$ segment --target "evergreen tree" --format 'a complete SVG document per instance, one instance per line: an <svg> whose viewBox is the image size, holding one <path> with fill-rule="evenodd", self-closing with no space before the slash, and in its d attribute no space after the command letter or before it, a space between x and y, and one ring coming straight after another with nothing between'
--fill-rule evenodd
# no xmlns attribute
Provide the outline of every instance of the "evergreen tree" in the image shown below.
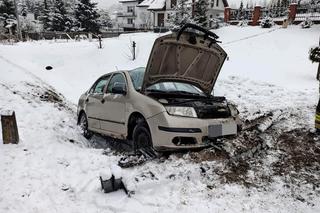
<svg viewBox="0 0 320 213"><path fill-rule="evenodd" d="M289 6L289 0L282 0L281 5L281 7L285 8Z"/></svg>
<svg viewBox="0 0 320 213"><path fill-rule="evenodd" d="M39 17L38 17L41 22L42 22L43 26L43 30L46 31L50 30L51 23L50 16L52 14L50 14L52 7L51 2L47 0L43 0L43 1L39 6Z"/></svg>
<svg viewBox="0 0 320 213"><path fill-rule="evenodd" d="M0 14L13 15L15 15L15 10L14 5L12 0L0 0Z"/></svg>
<svg viewBox="0 0 320 213"><path fill-rule="evenodd" d="M38 19L41 15L42 11L42 8L40 2L35 2L34 7L34 12L33 10L34 14L35 20L39 20Z"/></svg>
<svg viewBox="0 0 320 213"><path fill-rule="evenodd" d="M244 15L243 13L244 11L243 12L244 6L243 1L241 1L240 6L238 12L238 20L242 20Z"/></svg>
<svg viewBox="0 0 320 213"><path fill-rule="evenodd" d="M100 26L98 21L99 15L96 8L97 3L93 3L89 0L80 0L78 4L76 6L75 13L75 17L78 23L79 23L79 27L85 31L90 32L96 33L100 31L99 30Z"/></svg>
<svg viewBox="0 0 320 213"><path fill-rule="evenodd" d="M13 33L15 32L15 26L16 24L14 23L16 18L15 15L15 10L14 5L12 0L0 0L0 20L4 20L3 25L4 26L0 26L0 28L9 26L9 25L13 27L11 28Z"/></svg>
<svg viewBox="0 0 320 213"><path fill-rule="evenodd" d="M27 16L28 11L27 2L25 1L20 1L18 5L19 11L19 15L25 17Z"/></svg>
<svg viewBox="0 0 320 213"><path fill-rule="evenodd" d="M208 16L207 18L208 6L209 5L207 1L208 0L199 0L197 1L196 1L194 6L195 10L194 18L194 22L199 25L203 27L208 27Z"/></svg>
<svg viewBox="0 0 320 213"><path fill-rule="evenodd" d="M191 8L189 4L189 0L178 0L176 5L174 8L174 12L171 14L169 19L168 20L169 23L171 28L176 28L181 27L187 23L193 22L192 21L192 12Z"/></svg>
<svg viewBox="0 0 320 213"><path fill-rule="evenodd" d="M50 18L49 16L50 24L50 30L55 31L68 31L70 28L71 23L70 22L63 0L55 0L52 10L50 13Z"/></svg>

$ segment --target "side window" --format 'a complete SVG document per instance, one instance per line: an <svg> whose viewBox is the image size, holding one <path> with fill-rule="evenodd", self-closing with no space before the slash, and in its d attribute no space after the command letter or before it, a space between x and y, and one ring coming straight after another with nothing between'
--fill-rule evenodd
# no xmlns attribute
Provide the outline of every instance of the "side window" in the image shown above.
<svg viewBox="0 0 320 213"><path fill-rule="evenodd" d="M125 89L126 87L126 81L123 75L119 73L115 74L114 74L109 82L107 89L107 93L112 93L112 88L116 85L122 85Z"/></svg>
<svg viewBox="0 0 320 213"><path fill-rule="evenodd" d="M107 77L104 77L98 80L91 90L89 91L92 93L103 93L103 91L107 83L109 78L111 77L109 76L105 76Z"/></svg>

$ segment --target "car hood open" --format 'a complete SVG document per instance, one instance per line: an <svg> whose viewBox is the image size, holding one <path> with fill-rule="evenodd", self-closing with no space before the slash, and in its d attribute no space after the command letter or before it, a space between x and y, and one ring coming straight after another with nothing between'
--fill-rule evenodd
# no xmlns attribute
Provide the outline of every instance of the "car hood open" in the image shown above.
<svg viewBox="0 0 320 213"><path fill-rule="evenodd" d="M226 52L215 42L202 36L201 35L189 32L183 32L177 39L177 33L174 33L160 37L155 41L146 69L142 89L144 92L148 87L161 82L182 82L194 85L202 90L207 94L211 94L213 88L217 79L223 64L227 56Z"/></svg>

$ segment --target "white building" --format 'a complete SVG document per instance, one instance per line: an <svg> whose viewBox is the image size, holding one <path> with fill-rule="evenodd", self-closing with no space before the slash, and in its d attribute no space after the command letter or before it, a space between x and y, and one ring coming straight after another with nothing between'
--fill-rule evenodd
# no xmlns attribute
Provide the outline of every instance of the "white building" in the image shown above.
<svg viewBox="0 0 320 213"><path fill-rule="evenodd" d="M119 26L125 29L147 29L161 27L168 27L169 25L167 21L172 13L174 13L174 9L176 5L178 0L121 0L119 1L122 5L122 11L118 13L118 20ZM227 0L209 0L208 13L209 23L209 27L211 27L213 20L217 18L223 18L224 10L225 7L228 7L228 3ZM195 0L190 0L190 8L192 4Z"/></svg>
<svg viewBox="0 0 320 213"><path fill-rule="evenodd" d="M208 11L209 28L213 27L213 24L215 19L219 19L223 20L224 16L224 9L225 7L229 7L227 0L210 0Z"/></svg>

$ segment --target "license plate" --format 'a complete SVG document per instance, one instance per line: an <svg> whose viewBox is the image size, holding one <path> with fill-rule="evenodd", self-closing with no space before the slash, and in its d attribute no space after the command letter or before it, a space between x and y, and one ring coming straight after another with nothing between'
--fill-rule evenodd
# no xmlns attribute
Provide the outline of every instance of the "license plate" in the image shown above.
<svg viewBox="0 0 320 213"><path fill-rule="evenodd" d="M224 123L226 124L221 124L209 125L208 131L209 135L209 137L213 138L218 137L230 135L236 135L237 133L237 127L236 123Z"/></svg>

